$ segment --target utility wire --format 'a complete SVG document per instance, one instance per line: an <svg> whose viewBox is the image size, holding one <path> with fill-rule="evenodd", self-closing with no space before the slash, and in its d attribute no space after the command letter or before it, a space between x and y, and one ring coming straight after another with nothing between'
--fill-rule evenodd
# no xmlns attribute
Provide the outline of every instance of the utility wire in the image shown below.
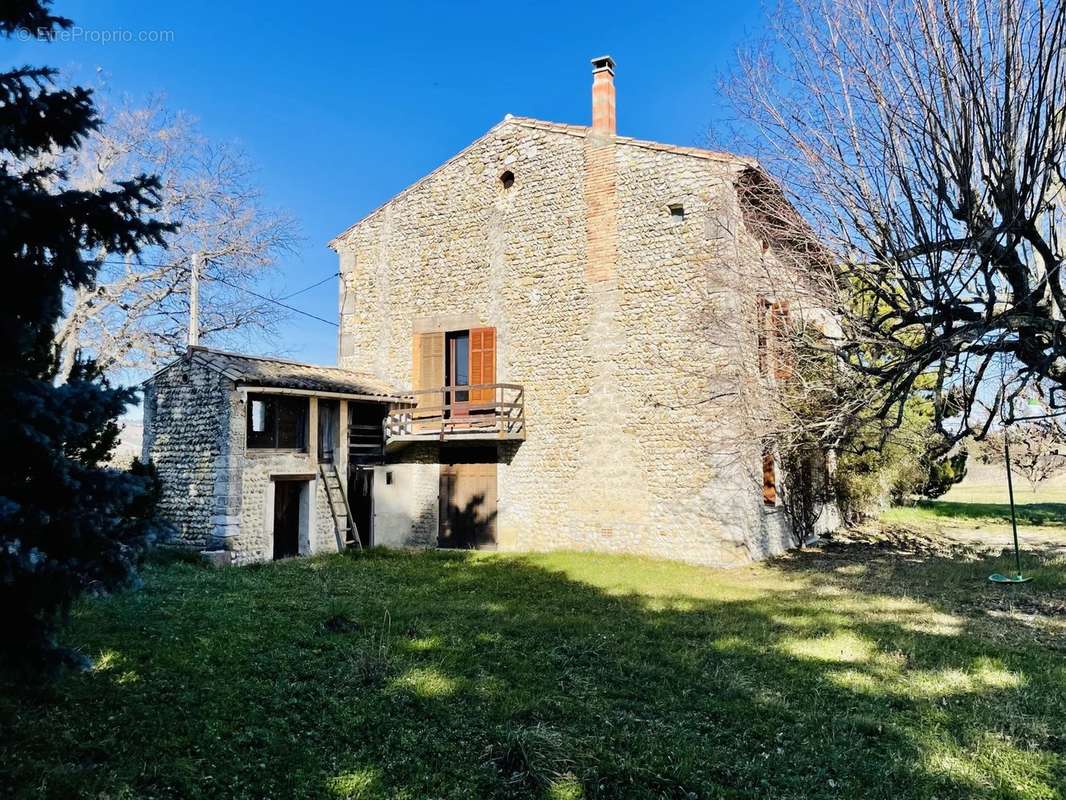
<svg viewBox="0 0 1066 800"><path fill-rule="evenodd" d="M315 288L341 275L341 272L337 272L311 285L304 288L283 296L278 299L280 300L286 300Z"/></svg>
<svg viewBox="0 0 1066 800"><path fill-rule="evenodd" d="M255 297L264 301L273 303L294 312L328 324L335 327L339 327L337 322L323 318L314 314L302 310L282 302L278 300L255 292L217 277L214 277L209 279L218 282L230 287L247 293Z"/></svg>
<svg viewBox="0 0 1066 800"><path fill-rule="evenodd" d="M290 311L325 323L334 327L339 327L337 322L329 320L287 304L281 301L290 298L314 288L340 275L339 271L311 285L277 299L266 296L218 277L201 275L201 279L214 281L244 292L266 302L273 303ZM165 267L172 264L137 261L138 265L153 267ZM104 259L100 262L124 266L127 262Z"/></svg>

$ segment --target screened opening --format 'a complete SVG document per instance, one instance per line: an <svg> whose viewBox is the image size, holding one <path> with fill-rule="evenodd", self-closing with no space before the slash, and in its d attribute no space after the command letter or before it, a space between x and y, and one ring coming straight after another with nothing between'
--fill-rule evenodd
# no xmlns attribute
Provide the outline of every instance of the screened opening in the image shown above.
<svg viewBox="0 0 1066 800"><path fill-rule="evenodd" d="M271 395L250 395L248 399L247 448L252 449L270 448L275 449L306 449L306 433L309 403L308 398Z"/></svg>
<svg viewBox="0 0 1066 800"><path fill-rule="evenodd" d="M339 445L339 400L320 399L318 403L318 461L325 463L333 463L336 458L336 449Z"/></svg>
<svg viewBox="0 0 1066 800"><path fill-rule="evenodd" d="M509 189L513 186L515 178L514 173L508 169L501 174L500 179L501 184L504 189Z"/></svg>

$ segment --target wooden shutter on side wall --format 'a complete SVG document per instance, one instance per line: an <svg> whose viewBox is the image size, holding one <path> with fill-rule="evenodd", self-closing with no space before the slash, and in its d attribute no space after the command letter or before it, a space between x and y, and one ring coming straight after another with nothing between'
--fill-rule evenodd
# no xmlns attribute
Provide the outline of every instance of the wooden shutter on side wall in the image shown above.
<svg viewBox="0 0 1066 800"><path fill-rule="evenodd" d="M775 459L772 452L768 452L763 454L763 500L766 505L776 505L777 501L776 470Z"/></svg>
<svg viewBox="0 0 1066 800"><path fill-rule="evenodd" d="M475 328L470 330L470 362L469 379L470 385L491 384L496 382L496 334L494 328ZM495 404L495 390L490 388L470 390L470 403L475 404Z"/></svg>
<svg viewBox="0 0 1066 800"><path fill-rule="evenodd" d="M770 311L771 334L774 344L774 377L779 380L789 380L793 375L795 355L791 345L791 331L789 321L789 301L780 301L772 304Z"/></svg>

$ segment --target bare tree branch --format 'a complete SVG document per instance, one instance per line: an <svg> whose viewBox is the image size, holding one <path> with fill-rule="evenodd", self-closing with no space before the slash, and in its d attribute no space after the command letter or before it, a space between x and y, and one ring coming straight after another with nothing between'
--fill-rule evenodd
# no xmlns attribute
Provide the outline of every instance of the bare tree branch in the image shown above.
<svg viewBox="0 0 1066 800"><path fill-rule="evenodd" d="M799 0L772 16L772 36L743 52L737 72L725 83L765 167L783 181L793 202L831 252L844 290L835 309L846 339L838 351L846 364L871 379L886 394L878 412L888 424L914 389L931 381L944 431L954 439L986 429L987 415L979 399L993 394L988 356L1002 353L1009 365L1006 383L1016 391L1042 381L1066 387L1066 288L1063 283L1063 166L1066 147L1066 3L1035 0Z"/></svg>
<svg viewBox="0 0 1066 800"><path fill-rule="evenodd" d="M105 124L68 163L61 164L70 184L83 189L109 185L118 176L142 172L158 175L162 182L160 218L180 225L176 233L167 236L166 247L145 250L138 259L104 260L96 285L73 293L67 299L67 311L55 337L60 352L62 376L68 374L78 350L91 354L104 370L150 370L184 349L188 320L190 267L195 253L202 257L201 332L206 341L231 345L273 332L285 312L278 306L258 300L239 288L261 286L262 279L274 268L277 258L292 251L298 238L296 221L288 214L267 208L254 181L254 171L238 148L207 142L188 115L171 112L157 96L143 105L102 103Z"/></svg>

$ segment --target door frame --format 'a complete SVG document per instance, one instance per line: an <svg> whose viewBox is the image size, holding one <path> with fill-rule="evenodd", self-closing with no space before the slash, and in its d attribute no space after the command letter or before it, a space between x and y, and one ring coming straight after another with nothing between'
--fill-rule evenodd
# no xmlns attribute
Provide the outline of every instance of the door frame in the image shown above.
<svg viewBox="0 0 1066 800"><path fill-rule="evenodd" d="M377 465L358 465L350 464L348 470L348 479L345 486L345 490L348 494L349 505L351 508L353 495L351 490L354 482L361 471L368 476L369 488L367 499L369 506L368 522L366 534L366 542L363 542L363 548L374 547L375 497L376 469Z"/></svg>
<svg viewBox="0 0 1066 800"><path fill-rule="evenodd" d="M446 354L445 377L445 384L452 387L469 386L470 354L470 331L466 329L460 329L445 332L445 350ZM452 418L469 416L470 393L469 389L463 391L453 388L446 399L447 405L451 406L448 416ZM464 337L466 342L466 352L465 367L467 374L466 384L458 384L457 379L458 351L457 344L458 340ZM465 394L465 399L458 400L459 393Z"/></svg>
<svg viewBox="0 0 1066 800"><path fill-rule="evenodd" d="M297 556L311 555L314 550L311 533L314 529L314 492L317 476L313 474L297 473L299 474L273 474L269 476L269 481L264 499L265 556L273 561L274 541L274 528L276 501L276 483L281 482L300 483L298 542Z"/></svg>

